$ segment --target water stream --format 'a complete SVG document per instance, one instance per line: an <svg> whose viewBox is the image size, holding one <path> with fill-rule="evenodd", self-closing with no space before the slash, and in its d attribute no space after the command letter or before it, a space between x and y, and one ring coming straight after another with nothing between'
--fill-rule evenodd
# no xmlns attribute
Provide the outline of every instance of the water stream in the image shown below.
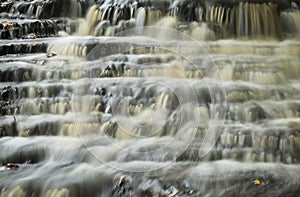
<svg viewBox="0 0 300 197"><path fill-rule="evenodd" d="M239 1L177 0L147 1L117 0L49 0L19 1L9 0L0 3L0 159L0 186L1 196L166 196L300 196L300 18L299 1L263 0Z"/></svg>

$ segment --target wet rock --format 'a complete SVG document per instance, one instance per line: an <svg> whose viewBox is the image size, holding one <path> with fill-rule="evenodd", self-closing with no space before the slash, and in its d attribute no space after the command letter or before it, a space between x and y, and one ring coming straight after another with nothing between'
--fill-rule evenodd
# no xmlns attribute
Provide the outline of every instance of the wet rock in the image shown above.
<svg viewBox="0 0 300 197"><path fill-rule="evenodd" d="M14 163L9 163L5 164L2 166L9 170L15 170L19 168L19 165Z"/></svg>
<svg viewBox="0 0 300 197"><path fill-rule="evenodd" d="M100 88L96 88L95 93L95 95L105 96L107 92L107 89L103 87L103 88L98 89Z"/></svg>
<svg viewBox="0 0 300 197"><path fill-rule="evenodd" d="M55 36L59 30L57 24L55 23L51 20L6 20L8 21L3 21L2 24L0 22L0 39L14 39L18 38L33 39L44 37Z"/></svg>
<svg viewBox="0 0 300 197"><path fill-rule="evenodd" d="M172 187L167 190L167 195L168 197L172 197L176 196L179 192L179 190L174 187Z"/></svg>
<svg viewBox="0 0 300 197"><path fill-rule="evenodd" d="M118 127L118 124L116 122L112 121L107 121L109 122L105 122L101 127L102 132L106 135L113 137L115 137Z"/></svg>
<svg viewBox="0 0 300 197"><path fill-rule="evenodd" d="M250 106L247 110L246 108L246 113L248 114L248 118L247 116L248 121L253 122L258 121L262 121L267 118L268 118L268 115L267 114L261 106L256 105L251 107Z"/></svg>
<svg viewBox="0 0 300 197"><path fill-rule="evenodd" d="M131 196L131 188L130 183L126 176L122 175L116 182L113 188L112 192L112 196L114 197L118 197L125 196L123 197Z"/></svg>
<svg viewBox="0 0 300 197"><path fill-rule="evenodd" d="M51 53L47 53L47 58L51 58L57 56L57 54L53 52L49 52Z"/></svg>
<svg viewBox="0 0 300 197"><path fill-rule="evenodd" d="M10 54L16 54L33 53L42 53L47 51L47 44L45 43L28 44L16 43L17 44L3 45L0 44L0 57L2 54L2 56Z"/></svg>
<svg viewBox="0 0 300 197"><path fill-rule="evenodd" d="M2 13L6 13L10 16L14 18L19 18L23 17L30 18L41 18L64 17L80 17L84 16L87 10L91 5L91 1L71 0L62 0L64 1L54 0L42 1L37 1L6 1L3 3L1 3L0 9ZM64 10L69 10L67 12Z"/></svg>

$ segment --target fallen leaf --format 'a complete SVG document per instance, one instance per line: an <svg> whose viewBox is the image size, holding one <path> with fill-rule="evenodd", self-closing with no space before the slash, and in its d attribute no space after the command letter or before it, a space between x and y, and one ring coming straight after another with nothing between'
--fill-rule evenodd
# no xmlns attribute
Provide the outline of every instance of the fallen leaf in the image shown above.
<svg viewBox="0 0 300 197"><path fill-rule="evenodd" d="M261 183L261 181L257 179L253 181L254 185L260 185Z"/></svg>

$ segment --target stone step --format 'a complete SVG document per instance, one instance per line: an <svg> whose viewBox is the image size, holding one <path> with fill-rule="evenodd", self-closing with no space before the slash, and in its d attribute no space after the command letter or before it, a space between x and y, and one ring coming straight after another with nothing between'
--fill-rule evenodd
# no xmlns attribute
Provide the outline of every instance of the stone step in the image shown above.
<svg viewBox="0 0 300 197"><path fill-rule="evenodd" d="M87 57L88 60L92 60L107 56L121 53L134 54L142 54L157 53L155 54L169 53L173 51L183 55L191 53L202 52L204 57L208 55L221 55L233 58L237 53L240 56L249 54L250 57L257 56L276 57L289 57L298 58L300 54L300 41L288 41L276 42L258 41L248 42L244 41L222 40L214 42L198 42L184 41L175 43L161 40L159 37L155 40L148 37L138 37L139 42L133 37L114 37L80 37L74 36L72 37L54 39L56 41L49 43L48 52L55 52L59 54L64 55ZM164 28L162 31L166 31ZM170 33L175 33L171 31Z"/></svg>
<svg viewBox="0 0 300 197"><path fill-rule="evenodd" d="M10 98L11 96L11 102L7 101L1 102L2 115L14 115L18 114L25 115L36 115L45 113L56 114L64 114L73 110L73 105L76 105L76 110L84 113L97 112L111 112L112 105L111 101L122 99L126 99L129 101L128 105L129 113L134 114L138 113L150 107L154 108L161 105L160 100L165 98L167 103L176 103L176 99L172 97L166 92L166 94L157 92L155 89L160 87L153 85L152 90L148 92L140 88L127 87L126 92L110 91L114 89L107 88L104 86L85 88L89 91L83 93L83 95L73 95L73 92L64 90L63 89L54 97L42 93L45 88L38 93L37 97L29 98L13 98L16 96L13 88L9 89L9 88L2 90L2 96L3 100L7 99L6 94ZM226 120L233 122L263 122L272 119L300 117L300 104L297 99L293 100L288 99L283 101L279 98L273 97L272 100L254 100L242 102L228 102L224 108L226 111ZM209 102L206 106L205 102L200 102L204 98L199 98L199 104L202 104L207 111L205 116L209 117ZM169 109L176 108L181 105L175 105ZM139 95L144 95L144 97L139 97ZM66 88L71 90L74 88Z"/></svg>
<svg viewBox="0 0 300 197"><path fill-rule="evenodd" d="M254 122L261 123L270 120L274 120L284 118L293 118L300 117L300 103L296 100L275 101L273 100L265 100L257 102L255 101L251 101L240 103L228 103L226 107L226 120L236 122L243 122L241 123Z"/></svg>
<svg viewBox="0 0 300 197"><path fill-rule="evenodd" d="M239 65L245 62L251 64L258 64L258 61L265 58L262 63L276 63L282 61L280 58L288 59L293 62L298 60L300 52L300 43L297 41L287 41L276 43L268 42L250 43L239 41L224 40L215 42L208 43L200 42L198 48L195 48L197 44L192 42L166 43L158 43L159 40L154 40L144 37L139 39L139 40L143 39L144 44L137 44L137 40L131 37L124 40L124 38L112 37L99 38L95 37L86 38L78 37L70 37L66 38L61 38L43 39L16 40L7 42L3 41L0 46L2 49L2 55L20 53L25 53L28 51L19 49L22 46L27 46L26 49L44 44L42 46L48 46L48 52L54 52L60 55L76 56L87 57L88 60L94 60L100 57L111 56L117 60L115 55L121 53L127 53L128 57L138 55L135 57L147 57L141 55L149 55L149 60L154 60L150 56L150 54L165 54L173 51L184 54L193 50L200 50L204 53L201 58L205 59L210 55L217 58L218 56L222 57L226 56L237 64ZM238 52L239 56L233 56ZM46 52L44 48L41 52ZM275 60L270 58L275 56ZM162 50L161 47L167 48ZM144 63L141 58L141 63ZM209 50L206 53L205 50Z"/></svg>
<svg viewBox="0 0 300 197"><path fill-rule="evenodd" d="M20 20L0 19L0 39L18 39L23 38L21 39L31 38L52 37L56 35L57 35L58 29L59 31L57 24L52 20Z"/></svg>
<svg viewBox="0 0 300 197"><path fill-rule="evenodd" d="M257 55L263 55L268 57L273 56L278 56L276 55L284 56L299 57L300 51L300 45L299 41L294 40L296 41L290 40L291 41L274 42L260 41L256 41L250 42L242 41L222 40L220 40L215 42L203 43L203 44L211 54L235 55L237 54L242 55L246 54Z"/></svg>
<svg viewBox="0 0 300 197"><path fill-rule="evenodd" d="M232 159L240 161L282 162L285 163L299 163L300 139L298 127L289 127L289 125L282 127L258 125L236 125L229 125L225 124L223 129L218 138L214 148L209 154L202 158L195 152L201 148L201 141L206 130L199 130L197 135L193 142L182 155L178 156L177 161L187 160L190 161L209 161L225 159ZM9 135L13 133L23 136L40 135L62 135L81 136L97 134L98 135L107 134L117 127L116 123L111 122L111 118L99 120L95 118L89 118L81 122L74 123L73 114L67 114L62 116L56 115L42 115L27 117L17 116L15 121L12 116L6 116L5 123L1 125L1 132L2 136ZM134 155L130 155L130 148L125 156L121 157L123 161L129 161L134 159ZM141 147L144 151L156 144L144 144ZM300 125L299 118L294 120ZM148 157L155 157L158 155L148 155ZM139 147L135 147L137 152ZM152 154L151 151L147 153ZM140 155L135 155L139 157Z"/></svg>
<svg viewBox="0 0 300 197"><path fill-rule="evenodd" d="M193 65L181 59L177 58L171 54L153 55L128 55L115 59L115 56L107 57L106 61L96 61L84 63L85 62L77 63L76 59L80 61L78 58L71 60L67 57L54 54L54 57L48 58L53 53L41 55L34 59L28 60L28 63L21 62L17 62L12 58L4 57L2 61L11 61L13 62L3 63L0 69L0 81L5 82L19 82L28 81L55 80L70 79L74 80L91 77L92 78L123 77L156 77L163 76L179 78L196 78L201 79L207 76L214 77L219 76L225 81L243 81L266 85L270 85L283 84L288 82L288 80L295 79L299 76L300 72L297 59L289 58L285 60L271 61L257 63L259 57L255 60L251 59L240 60L236 61L229 58L225 59L221 57L214 57L211 61L215 61L215 66L212 70L203 66L203 62L208 61L205 57L194 61L199 61L199 65Z"/></svg>
<svg viewBox="0 0 300 197"><path fill-rule="evenodd" d="M4 45L0 46L1 51L0 55L14 54L31 53L37 53L46 52L47 46L47 45L43 43L38 43L40 44L36 44L32 45L28 44L10 45Z"/></svg>
<svg viewBox="0 0 300 197"><path fill-rule="evenodd" d="M51 0L45 1L41 0L35 1L29 0L31 1L6 1L2 3L0 8L2 17L18 18L43 18L64 17L68 17L72 18L79 17L83 17L90 6L93 1L79 0L65 0L61 1L57 0Z"/></svg>
<svg viewBox="0 0 300 197"><path fill-rule="evenodd" d="M148 106L161 95L166 106L177 101L179 95L184 100L188 101L190 96L189 90L196 94L192 97L197 102L204 105L210 105L217 93L226 95L223 98L226 103L235 105L240 102L255 101L262 101L267 100L279 101L283 100L287 101L300 99L299 87L297 82L291 84L287 87L283 85L266 86L243 82L237 84L233 82L225 82L222 84L218 84L207 77L201 80L193 79L189 79L171 78L167 79L159 78L147 79L124 77L118 78L86 78L75 81L65 80L60 80L42 81L38 83L33 81L20 84L16 83L2 83L0 87L2 103L2 109L9 108L23 99L30 98L50 98L53 100L59 100L60 96L68 98L73 94L79 97L96 95L105 97L109 100L117 100L123 98L130 98L133 105L144 104ZM180 87L180 83L186 83L186 85ZM222 102L220 97L216 102ZM219 92L224 87L223 92Z"/></svg>

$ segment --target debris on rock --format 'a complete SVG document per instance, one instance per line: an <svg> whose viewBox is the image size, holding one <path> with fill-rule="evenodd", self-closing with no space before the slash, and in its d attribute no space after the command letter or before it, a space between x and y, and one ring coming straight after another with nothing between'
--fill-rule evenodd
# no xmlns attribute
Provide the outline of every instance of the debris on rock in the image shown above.
<svg viewBox="0 0 300 197"><path fill-rule="evenodd" d="M57 54L53 52L49 52L51 53L47 53L47 58L49 58L57 56Z"/></svg>
<svg viewBox="0 0 300 197"><path fill-rule="evenodd" d="M5 163L7 164L3 164L2 167L2 171L7 170L15 170L19 168L19 165L14 163Z"/></svg>

